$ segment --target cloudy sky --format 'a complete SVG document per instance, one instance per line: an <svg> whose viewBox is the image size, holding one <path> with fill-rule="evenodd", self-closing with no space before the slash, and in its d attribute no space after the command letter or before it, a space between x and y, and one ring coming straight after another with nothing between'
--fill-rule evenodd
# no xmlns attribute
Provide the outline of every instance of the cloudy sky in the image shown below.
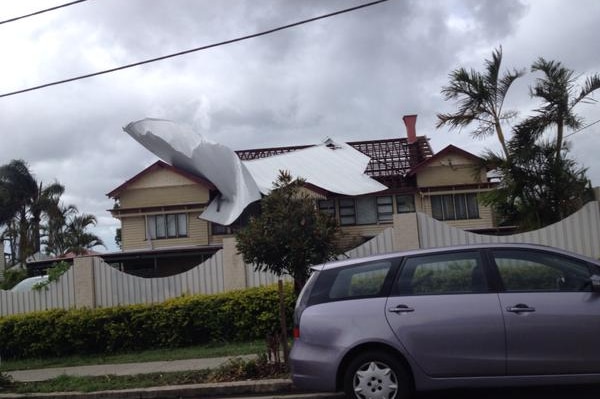
<svg viewBox="0 0 600 399"><path fill-rule="evenodd" d="M439 92L453 69L463 66L481 70L485 57L502 44L505 67L528 68L539 56L560 61L582 75L600 72L600 54L598 50L600 2L596 0L392 0L381 4L269 35L114 73L0 99L0 165L15 159L25 159L38 180L48 183L56 180L66 186L65 202L76 205L81 212L94 214L100 222L94 231L107 243L107 250L115 250L114 233L119 224L108 212L113 203L105 195L157 159L121 130L127 123L147 117L171 119L193 127L207 138L237 149L317 143L328 137L341 141L380 139L406 135L401 116L418 113L417 133L428 137L435 152L452 143L478 155L486 148L500 150L495 140L473 141L467 129L459 133L435 128L436 113L453 111L453 104L444 101ZM368 2L361 0L92 0L0 26L0 94L77 76L239 37ZM570 137L572 156L585 166L594 185L600 185L600 122ZM530 73L513 87L505 105L526 117L537 104L527 93L536 76ZM68 2L64 0L22 0L0 4L0 21ZM581 105L577 110L589 124L600 119L600 105Z"/></svg>

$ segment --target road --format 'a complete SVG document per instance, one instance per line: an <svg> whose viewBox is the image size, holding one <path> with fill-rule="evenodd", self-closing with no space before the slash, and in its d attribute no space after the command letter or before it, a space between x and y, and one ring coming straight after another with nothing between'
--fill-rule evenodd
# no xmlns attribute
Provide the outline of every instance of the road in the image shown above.
<svg viewBox="0 0 600 399"><path fill-rule="evenodd" d="M421 393L416 394L414 399L483 399L567 399L596 399L600 398L600 385L593 386L571 386L524 388L496 389L449 390ZM250 399L345 399L342 394L299 394L295 395L284 395L254 396Z"/></svg>
<svg viewBox="0 0 600 399"><path fill-rule="evenodd" d="M593 399L600 398L600 385L593 386L571 386L549 387L525 388L495 389L452 390L416 394L415 399L453 399L457 398L466 399L479 399L483 398L488 399Z"/></svg>

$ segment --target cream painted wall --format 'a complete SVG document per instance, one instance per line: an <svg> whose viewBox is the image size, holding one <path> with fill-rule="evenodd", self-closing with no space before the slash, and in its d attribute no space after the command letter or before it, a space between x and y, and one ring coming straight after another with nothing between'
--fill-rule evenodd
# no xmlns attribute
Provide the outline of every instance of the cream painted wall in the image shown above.
<svg viewBox="0 0 600 399"><path fill-rule="evenodd" d="M176 246L197 245L209 245L209 234L208 236L209 227L207 222L198 218L201 212L184 212L188 214L188 237L146 240L145 215L128 216L122 218L122 250L149 249L163 248ZM180 210L172 213L182 213Z"/></svg>
<svg viewBox="0 0 600 399"><path fill-rule="evenodd" d="M482 183L487 182L486 170L478 170L477 165L474 161L459 155L453 154L449 154L440 160L432 161L432 163L422 170L417 173L417 183L419 188Z"/></svg>

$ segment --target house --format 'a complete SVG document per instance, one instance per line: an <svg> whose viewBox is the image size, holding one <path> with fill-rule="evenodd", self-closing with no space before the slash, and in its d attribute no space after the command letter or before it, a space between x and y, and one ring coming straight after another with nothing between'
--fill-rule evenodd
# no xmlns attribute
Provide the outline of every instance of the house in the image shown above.
<svg viewBox="0 0 600 399"><path fill-rule="evenodd" d="M486 171L480 169L480 158L466 151L451 145L434 155L427 138L416 134L416 114L403 117L406 127L406 136L389 139L348 142L349 146L370 158L364 174L388 188L368 195L343 195L312 184L306 187L314 196L320 210L337 218L343 234L341 244L348 248L358 245L378 234L391 225L394 213L421 211L451 225L472 231L488 231L494 227L491 209L480 204L478 194L489 190L494 186L487 178ZM198 264L221 248L223 238L229 236L260 210L257 201L248 206L237 220L229 225L215 224L199 218L210 202L219 196L218 184L159 160L106 195L115 200L115 207L109 212L121 221L122 253L114 255L113 263L117 262L122 270L139 275L168 275L183 271ZM290 146L236 151L240 161L246 162L309 150L314 146Z"/></svg>

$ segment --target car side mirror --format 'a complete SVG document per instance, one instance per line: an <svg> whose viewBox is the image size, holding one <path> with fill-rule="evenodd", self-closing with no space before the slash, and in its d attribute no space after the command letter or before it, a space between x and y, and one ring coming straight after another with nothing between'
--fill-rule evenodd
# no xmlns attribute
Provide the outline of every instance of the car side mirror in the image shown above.
<svg viewBox="0 0 600 399"><path fill-rule="evenodd" d="M590 282L592 291L600 293L600 275L596 274L590 277Z"/></svg>

